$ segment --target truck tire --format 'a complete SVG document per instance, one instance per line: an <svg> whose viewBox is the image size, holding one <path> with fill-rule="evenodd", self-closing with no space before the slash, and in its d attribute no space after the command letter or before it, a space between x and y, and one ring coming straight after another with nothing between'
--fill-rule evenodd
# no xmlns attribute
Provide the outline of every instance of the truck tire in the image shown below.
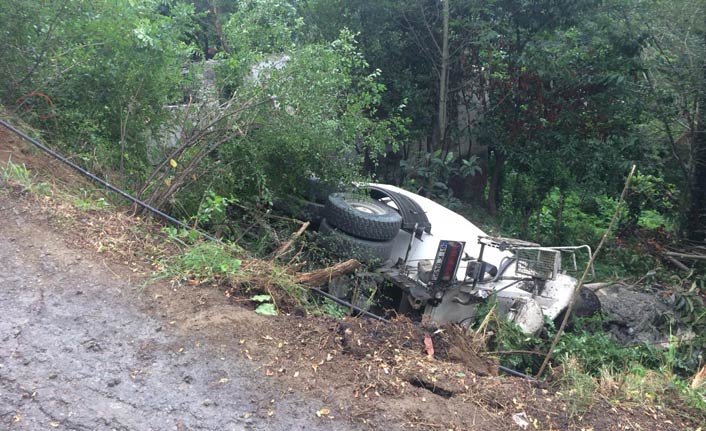
<svg viewBox="0 0 706 431"><path fill-rule="evenodd" d="M402 222L402 217L392 208L368 197L350 193L332 193L328 198L324 215L330 226L337 228L350 235L367 240L380 241L387 241L393 239L399 232Z"/></svg>
<svg viewBox="0 0 706 431"><path fill-rule="evenodd" d="M342 258L353 258L358 260L363 263L378 265L383 263L390 258L393 246L393 240L383 241L372 241L355 237L347 234L331 226L325 218L321 222L319 228L319 242L321 246L336 255Z"/></svg>

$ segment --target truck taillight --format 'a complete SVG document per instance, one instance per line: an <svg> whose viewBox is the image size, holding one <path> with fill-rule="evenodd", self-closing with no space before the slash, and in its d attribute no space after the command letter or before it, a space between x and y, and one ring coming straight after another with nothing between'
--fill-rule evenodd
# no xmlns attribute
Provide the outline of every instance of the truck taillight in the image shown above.
<svg viewBox="0 0 706 431"><path fill-rule="evenodd" d="M433 265L431 281L435 281L450 282L455 280L455 276L462 256L463 250L466 242L442 240L438 247L435 260Z"/></svg>

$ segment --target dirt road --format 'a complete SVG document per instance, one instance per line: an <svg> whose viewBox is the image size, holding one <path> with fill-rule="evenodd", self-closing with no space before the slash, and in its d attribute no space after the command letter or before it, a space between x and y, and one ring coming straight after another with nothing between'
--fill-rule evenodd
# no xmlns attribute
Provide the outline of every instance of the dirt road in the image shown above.
<svg viewBox="0 0 706 431"><path fill-rule="evenodd" d="M238 338L228 335L218 344L197 329L184 332L184 326L168 320L174 317L148 301L140 283L131 282L129 271L72 249L40 219L15 206L12 200L0 196L0 372L0 429L33 430L226 430L355 429L354 425L341 420L320 419L315 414L325 403L266 381L236 349ZM244 323L231 308L229 320L235 325Z"/></svg>

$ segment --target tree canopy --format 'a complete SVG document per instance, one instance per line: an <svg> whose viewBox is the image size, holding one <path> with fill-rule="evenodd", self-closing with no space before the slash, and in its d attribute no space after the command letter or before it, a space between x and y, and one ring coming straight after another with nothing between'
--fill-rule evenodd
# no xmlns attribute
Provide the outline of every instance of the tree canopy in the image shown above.
<svg viewBox="0 0 706 431"><path fill-rule="evenodd" d="M651 220L694 240L703 240L706 197L704 125L706 27L703 0L663 1L432 0L334 1L309 0L181 1L176 0L64 1L39 2L10 0L0 4L0 27L3 33L0 97L5 105L43 129L49 138L77 153L96 170L117 175L129 186L165 206L182 196L184 212L192 211L205 189L262 202L297 189L305 178L313 176L331 181L371 178L401 184L453 205L466 203L484 207L523 236L553 242L568 239L588 241L584 230L566 221L565 210L581 210L585 216L596 216L601 198L616 194L629 165L636 163L643 178L654 178L648 192L634 192L630 228L637 228L643 212L660 216ZM659 195L668 196L669 205L654 203Z"/></svg>

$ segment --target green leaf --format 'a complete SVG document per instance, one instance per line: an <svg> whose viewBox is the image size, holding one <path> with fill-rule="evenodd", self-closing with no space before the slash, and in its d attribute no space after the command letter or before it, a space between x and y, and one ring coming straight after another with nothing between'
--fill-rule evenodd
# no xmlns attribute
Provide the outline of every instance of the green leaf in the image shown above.
<svg viewBox="0 0 706 431"><path fill-rule="evenodd" d="M271 316L276 316L278 313L273 303L264 303L260 305L255 309L255 312L262 315ZM266 295L261 295L264 296L268 296Z"/></svg>
<svg viewBox="0 0 706 431"><path fill-rule="evenodd" d="M264 294L262 295L256 295L252 297L251 298L252 301L263 303L268 302L272 300L272 297L269 295Z"/></svg>

